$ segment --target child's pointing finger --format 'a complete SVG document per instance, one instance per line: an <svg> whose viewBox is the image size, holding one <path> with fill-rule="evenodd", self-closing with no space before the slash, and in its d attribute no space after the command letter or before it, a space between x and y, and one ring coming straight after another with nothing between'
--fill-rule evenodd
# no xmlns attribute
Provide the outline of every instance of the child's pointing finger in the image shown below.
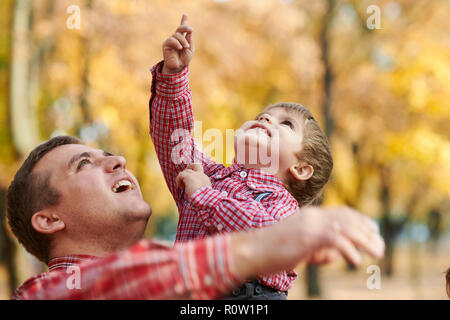
<svg viewBox="0 0 450 320"><path fill-rule="evenodd" d="M180 25L187 25L188 23L188 18L187 14L184 13L182 16Z"/></svg>
<svg viewBox="0 0 450 320"><path fill-rule="evenodd" d="M184 33L191 33L193 32L193 28L191 26L185 25L180 25L176 30L176 32L183 34Z"/></svg>

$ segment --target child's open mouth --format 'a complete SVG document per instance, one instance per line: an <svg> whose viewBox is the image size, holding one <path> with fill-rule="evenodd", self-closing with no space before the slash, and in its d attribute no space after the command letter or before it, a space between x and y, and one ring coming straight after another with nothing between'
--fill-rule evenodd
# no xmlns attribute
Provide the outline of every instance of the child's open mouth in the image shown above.
<svg viewBox="0 0 450 320"><path fill-rule="evenodd" d="M256 123L252 125L248 130L254 130L259 133L262 133L270 137L271 137L271 133L269 129L267 127L260 123Z"/></svg>

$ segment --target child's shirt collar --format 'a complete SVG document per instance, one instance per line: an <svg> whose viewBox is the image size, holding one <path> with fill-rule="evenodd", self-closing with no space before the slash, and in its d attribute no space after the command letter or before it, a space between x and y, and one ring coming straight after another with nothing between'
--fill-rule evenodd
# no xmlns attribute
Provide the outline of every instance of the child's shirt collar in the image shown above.
<svg viewBox="0 0 450 320"><path fill-rule="evenodd" d="M228 177L242 181L242 183L246 183L249 188L258 191L270 191L274 192L287 189L286 188L282 181L273 175L267 173L259 169L248 169L244 168L241 164L234 162L231 166L221 169L211 176L212 179L217 180L221 180Z"/></svg>

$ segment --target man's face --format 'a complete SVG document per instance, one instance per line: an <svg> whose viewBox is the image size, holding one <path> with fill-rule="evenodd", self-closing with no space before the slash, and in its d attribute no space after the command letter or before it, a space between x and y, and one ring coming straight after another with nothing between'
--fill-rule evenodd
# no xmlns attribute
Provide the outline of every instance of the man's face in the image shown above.
<svg viewBox="0 0 450 320"><path fill-rule="evenodd" d="M280 107L272 107L264 111L254 120L245 122L241 127L235 139L235 150L239 148L239 144L245 144L246 146L241 148L248 150L263 150L273 161L277 161L278 169L274 174L282 180L285 180L287 172L290 167L298 162L297 153L301 151L303 138L303 129L304 123L299 115L294 111L290 111ZM254 167L262 168L264 165L258 164Z"/></svg>
<svg viewBox="0 0 450 320"><path fill-rule="evenodd" d="M151 214L151 208L144 200L137 180L126 168L126 160L122 157L114 156L102 150L96 149L80 144L70 144L57 147L44 156L33 169L33 173L50 173L50 184L61 196L58 204L53 208L64 222L65 226L64 233L72 240L81 242L90 241L96 241L100 244L115 246L121 241L131 242L139 240L143 233L148 219Z"/></svg>

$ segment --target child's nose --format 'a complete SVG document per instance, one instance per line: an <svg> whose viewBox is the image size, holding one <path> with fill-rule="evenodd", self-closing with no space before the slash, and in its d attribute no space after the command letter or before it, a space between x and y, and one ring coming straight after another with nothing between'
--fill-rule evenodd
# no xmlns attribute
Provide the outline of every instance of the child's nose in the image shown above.
<svg viewBox="0 0 450 320"><path fill-rule="evenodd" d="M265 121L271 124L272 124L272 121L270 116L266 114L261 115L258 119L258 121Z"/></svg>

